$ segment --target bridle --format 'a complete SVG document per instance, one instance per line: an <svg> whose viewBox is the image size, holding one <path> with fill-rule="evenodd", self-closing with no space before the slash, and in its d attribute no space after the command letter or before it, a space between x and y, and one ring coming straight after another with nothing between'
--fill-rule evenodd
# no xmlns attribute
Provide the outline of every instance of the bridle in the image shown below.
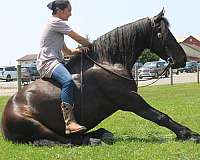
<svg viewBox="0 0 200 160"><path fill-rule="evenodd" d="M148 22L150 23L151 27L151 36L149 48L151 52L153 46L154 32L155 32L156 24L153 18L149 19L151 18L148 18ZM166 53L168 56L167 62L171 65L173 65L175 63L174 59L170 53L171 52L167 52L167 48L168 49L166 45L166 39L162 39L162 43ZM163 34L164 33L159 33L161 32L157 33L157 36L160 40L160 38L164 37Z"/></svg>
<svg viewBox="0 0 200 160"><path fill-rule="evenodd" d="M165 38L162 43L164 44L164 47L167 55L168 55L169 58L167 60L168 64L164 69L161 74L160 74L156 80L146 85L142 86L140 86L140 88L149 86L155 83L159 80L160 80L160 79L169 69L175 62L171 54L169 56L169 52L166 51L168 49L165 42ZM151 19L148 18L148 22L150 23L151 27L152 30L151 31L150 47L149 45L150 52L151 50L153 45L154 31L156 27L156 26L155 22L153 18ZM157 38L162 38L163 34L162 36L162 33L157 33L157 36L161 36Z"/></svg>

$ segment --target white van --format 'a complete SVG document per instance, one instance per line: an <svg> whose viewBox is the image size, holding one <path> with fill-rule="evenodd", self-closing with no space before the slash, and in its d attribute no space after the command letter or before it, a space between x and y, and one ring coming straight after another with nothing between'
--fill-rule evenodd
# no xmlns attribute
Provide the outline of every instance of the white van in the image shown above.
<svg viewBox="0 0 200 160"><path fill-rule="evenodd" d="M17 70L15 66L1 66L0 69L0 79L2 80L6 80L7 82L10 81L18 79L17 78Z"/></svg>

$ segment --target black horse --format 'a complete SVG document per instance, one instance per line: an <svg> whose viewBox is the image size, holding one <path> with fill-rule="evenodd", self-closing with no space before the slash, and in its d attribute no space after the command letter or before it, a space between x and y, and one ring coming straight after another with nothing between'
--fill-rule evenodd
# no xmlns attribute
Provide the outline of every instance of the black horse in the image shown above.
<svg viewBox="0 0 200 160"><path fill-rule="evenodd" d="M135 82L132 78L131 69L133 65L143 50L148 48L153 52L158 54L161 58L165 60L169 59L174 62L172 67L176 68L185 66L186 62L186 57L185 53L172 34L169 29L169 23L162 12L152 18L145 18L125 25L117 28L107 33L96 40L93 44L93 49L88 53L83 55L81 62L81 55L74 56L67 65L72 74L76 74L75 81L76 85L75 92L74 91L76 104L75 113L78 122L83 125L89 130L93 128L106 118L118 110L129 111L134 113L159 125L167 128L174 132L179 140L189 140L200 141L200 135L192 131L188 128L174 121L167 115L151 107L141 96L137 94L137 87ZM90 137L97 138L102 138L106 130L100 129L99 131L81 134L73 134L65 137L64 128L64 123L59 105L60 103L60 86L56 83L49 80L44 80L40 79L23 88L10 98L6 105L3 113L1 125L4 138L15 142L26 143L45 139L53 142L66 144L70 143L77 144L90 143ZM83 73L83 83L84 85L81 96L80 77L80 72ZM95 65L94 61L99 63L107 69ZM81 72L80 65L83 60L84 63L82 72ZM116 67L112 64L121 64ZM119 76L111 72L119 74Z"/></svg>

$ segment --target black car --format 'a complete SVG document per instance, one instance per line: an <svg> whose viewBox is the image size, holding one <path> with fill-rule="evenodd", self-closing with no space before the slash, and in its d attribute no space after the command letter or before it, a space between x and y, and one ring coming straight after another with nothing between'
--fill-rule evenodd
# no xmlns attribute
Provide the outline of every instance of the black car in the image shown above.
<svg viewBox="0 0 200 160"><path fill-rule="evenodd" d="M31 80L34 81L39 78L40 78L39 73L37 70L36 66L31 66L33 67L29 67L29 71L31 76Z"/></svg>
<svg viewBox="0 0 200 160"><path fill-rule="evenodd" d="M28 67L21 67L21 80L22 84L25 84L23 85L28 84L29 84L31 80L31 75Z"/></svg>
<svg viewBox="0 0 200 160"><path fill-rule="evenodd" d="M188 73L197 72L198 63L196 61L192 61L190 62L186 62L186 66L183 68L182 69L182 73L184 71Z"/></svg>
<svg viewBox="0 0 200 160"><path fill-rule="evenodd" d="M25 79L28 79L32 81L34 81L39 78L40 78L39 73L37 70L37 69L35 65L31 65L29 66L22 66L21 68L22 74L22 78L25 77L27 78ZM29 78L26 77L29 75Z"/></svg>

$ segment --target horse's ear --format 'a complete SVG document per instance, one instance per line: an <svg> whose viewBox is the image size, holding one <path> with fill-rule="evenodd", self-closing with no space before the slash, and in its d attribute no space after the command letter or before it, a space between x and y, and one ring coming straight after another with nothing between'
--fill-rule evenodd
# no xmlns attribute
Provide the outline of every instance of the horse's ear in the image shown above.
<svg viewBox="0 0 200 160"><path fill-rule="evenodd" d="M164 11L164 7L161 12L157 15L153 17L154 21L155 22L159 22L162 18L163 16L164 18L165 9Z"/></svg>

